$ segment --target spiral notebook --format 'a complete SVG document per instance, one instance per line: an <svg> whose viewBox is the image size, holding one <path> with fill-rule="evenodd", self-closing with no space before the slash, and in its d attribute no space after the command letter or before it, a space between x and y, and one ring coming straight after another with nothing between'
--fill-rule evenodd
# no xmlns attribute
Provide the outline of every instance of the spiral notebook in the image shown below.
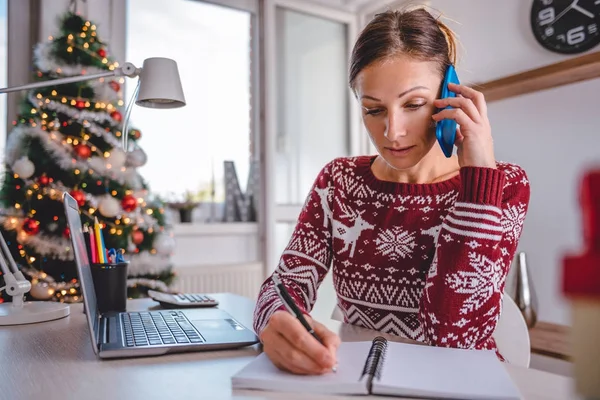
<svg viewBox="0 0 600 400"><path fill-rule="evenodd" d="M476 351L388 342L384 337L377 337L371 342L342 342L338 350L338 371L316 376L296 375L282 371L275 366L264 353L260 355L232 377L232 388L237 389L251 389L273 391L341 395L366 395L370 394L422 398L467 399L521 399L519 392L494 351L480 350Z"/></svg>

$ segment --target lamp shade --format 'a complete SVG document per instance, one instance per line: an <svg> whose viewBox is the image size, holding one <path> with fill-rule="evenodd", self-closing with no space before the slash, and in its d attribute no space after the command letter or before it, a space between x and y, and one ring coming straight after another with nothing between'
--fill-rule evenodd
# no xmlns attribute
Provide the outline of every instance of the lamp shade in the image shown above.
<svg viewBox="0 0 600 400"><path fill-rule="evenodd" d="M140 77L140 84L136 104L140 106L152 108L175 108L182 107L186 104L176 62L172 59L156 57L144 60Z"/></svg>

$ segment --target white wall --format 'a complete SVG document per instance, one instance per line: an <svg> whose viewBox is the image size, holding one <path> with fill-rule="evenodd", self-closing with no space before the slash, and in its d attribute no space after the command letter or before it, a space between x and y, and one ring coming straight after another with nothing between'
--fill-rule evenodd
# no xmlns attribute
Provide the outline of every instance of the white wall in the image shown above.
<svg viewBox="0 0 600 400"><path fill-rule="evenodd" d="M489 104L489 113L494 136L497 159L515 162L524 167L531 181L532 197L519 249L527 253L533 281L539 300L539 317L543 320L562 323L569 323L567 304L560 293L562 258L566 251L579 250L581 245L579 211L577 204L578 179L584 167L593 161L600 162L600 139L597 128L597 94L600 90L600 80L595 80L509 99ZM513 0L496 1L432 0L430 5L455 22L444 20L458 33L462 46L462 56L458 68L459 77L465 83L482 82L563 60L567 57L544 50L535 40L530 29L529 20L531 1Z"/></svg>

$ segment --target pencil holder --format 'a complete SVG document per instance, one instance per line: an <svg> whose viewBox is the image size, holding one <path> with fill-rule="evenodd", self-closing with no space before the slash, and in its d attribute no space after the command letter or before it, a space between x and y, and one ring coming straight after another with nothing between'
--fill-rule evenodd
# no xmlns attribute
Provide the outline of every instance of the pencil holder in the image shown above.
<svg viewBox="0 0 600 400"><path fill-rule="evenodd" d="M129 262L120 262L118 263L95 263L91 265L92 276L94 283L98 309L100 313L113 312L122 312L126 311L127 293L127 269Z"/></svg>

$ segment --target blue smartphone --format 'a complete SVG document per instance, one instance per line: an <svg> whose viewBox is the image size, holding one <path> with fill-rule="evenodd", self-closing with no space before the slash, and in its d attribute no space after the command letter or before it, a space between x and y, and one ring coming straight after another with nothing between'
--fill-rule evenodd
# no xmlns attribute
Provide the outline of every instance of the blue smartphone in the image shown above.
<svg viewBox="0 0 600 400"><path fill-rule="evenodd" d="M441 147L443 152L447 158L451 157L455 141L457 125L456 121L449 119L444 119L437 122L436 127L436 134L437 140ZM450 83L459 84L460 83L453 65L449 65L447 69L442 83L441 94L441 98L456 97L456 94L448 89L448 84ZM445 108L451 108L450 106Z"/></svg>

